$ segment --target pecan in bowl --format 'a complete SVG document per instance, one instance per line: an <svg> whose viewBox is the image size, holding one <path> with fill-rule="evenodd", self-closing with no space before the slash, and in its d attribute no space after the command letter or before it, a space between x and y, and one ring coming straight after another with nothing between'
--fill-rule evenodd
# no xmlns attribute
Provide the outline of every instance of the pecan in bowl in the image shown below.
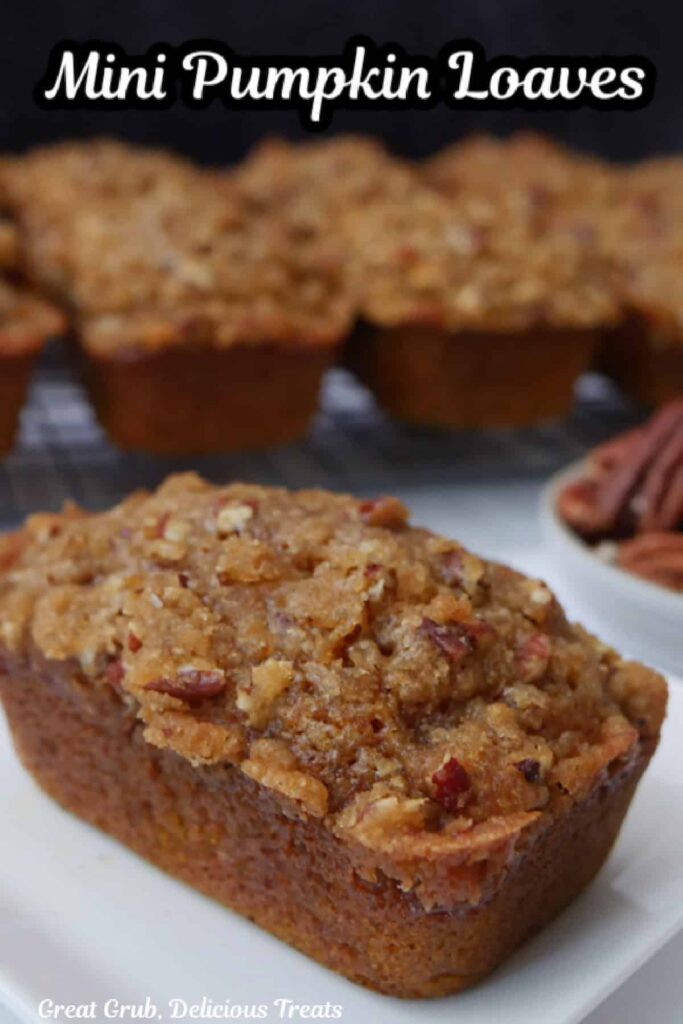
<svg viewBox="0 0 683 1024"><path fill-rule="evenodd" d="M565 524L586 541L597 546L596 551L622 569L655 583L683 593L683 399L678 399L663 407L646 423L598 447L589 455L584 473L566 484L558 494L556 511Z"/></svg>

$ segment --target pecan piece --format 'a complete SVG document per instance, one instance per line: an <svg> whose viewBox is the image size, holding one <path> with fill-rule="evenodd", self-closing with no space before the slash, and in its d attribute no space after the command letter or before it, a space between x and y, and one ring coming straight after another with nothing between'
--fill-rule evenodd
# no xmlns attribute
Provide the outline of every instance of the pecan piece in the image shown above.
<svg viewBox="0 0 683 1024"><path fill-rule="evenodd" d="M142 640L135 634L131 631L128 635L127 642L128 649L133 653L136 653L142 648L143 644Z"/></svg>
<svg viewBox="0 0 683 1024"><path fill-rule="evenodd" d="M443 555L440 562L440 574L445 583L451 586L458 586L462 585L464 577L464 566L462 552L456 550L452 550Z"/></svg>
<svg viewBox="0 0 683 1024"><path fill-rule="evenodd" d="M390 528L397 528L405 525L408 519L408 511L401 501L396 498L388 496L384 496L369 500L362 501L359 506L360 514L363 522L370 526Z"/></svg>
<svg viewBox="0 0 683 1024"><path fill-rule="evenodd" d="M115 690L121 691L121 683L125 674L125 669L120 659L115 659L110 661L106 666L104 674L107 681Z"/></svg>
<svg viewBox="0 0 683 1024"><path fill-rule="evenodd" d="M207 698L215 697L225 690L227 681L222 670L181 669L173 678L161 677L146 684L145 689L170 696L190 704L196 704Z"/></svg>
<svg viewBox="0 0 683 1024"><path fill-rule="evenodd" d="M449 812L456 813L461 809L471 788L471 781L468 773L456 757L452 757L443 764L432 776L432 783L434 787L434 799Z"/></svg>
<svg viewBox="0 0 683 1024"><path fill-rule="evenodd" d="M466 622L438 623L429 618L424 618L417 632L428 637L452 662L456 663L460 661L478 645L482 639L491 637L494 633L493 627L482 620L476 619Z"/></svg>
<svg viewBox="0 0 683 1024"><path fill-rule="evenodd" d="M547 669L552 649L550 637L543 633L532 633L521 641L517 646L515 654L516 665L522 681L529 683L541 678Z"/></svg>

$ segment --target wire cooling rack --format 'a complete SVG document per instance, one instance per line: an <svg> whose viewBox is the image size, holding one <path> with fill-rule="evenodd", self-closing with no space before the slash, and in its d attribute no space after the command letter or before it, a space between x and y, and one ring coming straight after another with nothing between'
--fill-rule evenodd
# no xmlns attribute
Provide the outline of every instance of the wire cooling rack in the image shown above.
<svg viewBox="0 0 683 1024"><path fill-rule="evenodd" d="M20 434L12 454L0 463L0 525L12 525L29 512L59 508L67 498L93 510L113 504L135 488L154 486L170 472L194 469L213 481L245 480L296 487L321 487L366 494L478 480L544 476L581 455L589 447L635 422L639 412L622 401L600 377L583 378L574 414L565 420L526 430L489 430L450 433L410 428L384 417L368 393L343 370L333 370L325 380L321 409L306 440L264 452L176 459L121 453L107 442L80 387L67 368L58 349L49 349L40 363L22 419Z"/></svg>

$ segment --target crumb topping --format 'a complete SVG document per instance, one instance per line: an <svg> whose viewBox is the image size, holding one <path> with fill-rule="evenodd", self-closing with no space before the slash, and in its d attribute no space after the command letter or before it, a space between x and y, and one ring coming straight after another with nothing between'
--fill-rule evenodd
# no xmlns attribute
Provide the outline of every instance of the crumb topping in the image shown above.
<svg viewBox="0 0 683 1024"><path fill-rule="evenodd" d="M619 171L617 188L601 220L601 240L603 247L618 269L620 294L628 312L634 311L646 320L648 327L648 341L657 348L683 344L683 301L679 285L683 263L681 240L683 236L683 159L678 156L644 161Z"/></svg>
<svg viewBox="0 0 683 1024"><path fill-rule="evenodd" d="M37 657L71 665L81 683L106 688L137 715L147 741L201 766L233 766L274 792L291 814L311 815L360 848L401 860L401 873L414 856L460 856L485 841L506 849L514 835L588 792L598 779L636 756L640 742L657 737L667 694L658 675L628 663L567 620L546 584L481 560L451 541L408 525L406 509L393 498L369 502L318 491L296 492L239 484L216 488L190 474L172 477L153 494L137 493L108 512L90 516L72 507L60 515L37 514L0 549L0 636L5 658L20 662Z"/></svg>
<svg viewBox="0 0 683 1024"><path fill-rule="evenodd" d="M341 135L328 140L293 144L280 139L269 139L257 146L233 172L232 179L239 193L251 207L261 210L284 203L324 209L333 230L343 207L361 205L377 197L393 194L408 195L417 180L417 171L407 163L390 154L378 141L361 136Z"/></svg>
<svg viewBox="0 0 683 1024"><path fill-rule="evenodd" d="M505 141L479 136L446 149L425 163L407 201L399 194L384 193L362 208L350 210L345 220L353 257L361 265L362 313L367 320L389 327L412 321L452 329L522 329L539 324L591 327L613 321L618 315L610 262L598 245L595 221L612 177L599 162L575 157L547 141L521 134Z"/></svg>
<svg viewBox="0 0 683 1024"><path fill-rule="evenodd" d="M262 213L251 211L224 174L198 169L168 154L145 151L115 143L103 142L50 147L11 163L5 173L10 204L17 217L30 274L74 311L87 347L99 352L205 342L222 347L237 343L330 344L345 334L352 314L345 264L339 247L309 211L294 206Z"/></svg>

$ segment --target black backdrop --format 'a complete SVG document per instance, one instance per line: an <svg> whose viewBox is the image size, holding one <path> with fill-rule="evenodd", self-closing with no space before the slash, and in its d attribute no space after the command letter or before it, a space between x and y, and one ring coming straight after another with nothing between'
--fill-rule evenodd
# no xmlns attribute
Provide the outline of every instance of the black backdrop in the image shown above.
<svg viewBox="0 0 683 1024"><path fill-rule="evenodd" d="M234 112L217 103L199 113L177 105L164 112L41 111L32 103L32 89L43 73L49 50L57 40L98 38L119 43L132 53L140 53L156 40L177 43L199 36L222 40L240 53L338 53L349 35L363 32L379 42L393 40L415 53L433 54L450 38L475 37L492 53L642 54L653 60L659 73L654 101L643 110L613 112L582 110L567 112L453 111L441 106L426 112L342 112L335 115L331 131L365 131L383 136L394 149L408 155L422 155L472 129L505 132L524 126L549 131L571 143L620 159L683 150L683 3L652 0L471 0L462 3L445 0L213 0L40 0L3 0L3 30L0 36L0 147L15 150L60 137L106 133L171 146L206 161L223 162L239 157L257 139L270 132L297 137L302 133L295 112Z"/></svg>

